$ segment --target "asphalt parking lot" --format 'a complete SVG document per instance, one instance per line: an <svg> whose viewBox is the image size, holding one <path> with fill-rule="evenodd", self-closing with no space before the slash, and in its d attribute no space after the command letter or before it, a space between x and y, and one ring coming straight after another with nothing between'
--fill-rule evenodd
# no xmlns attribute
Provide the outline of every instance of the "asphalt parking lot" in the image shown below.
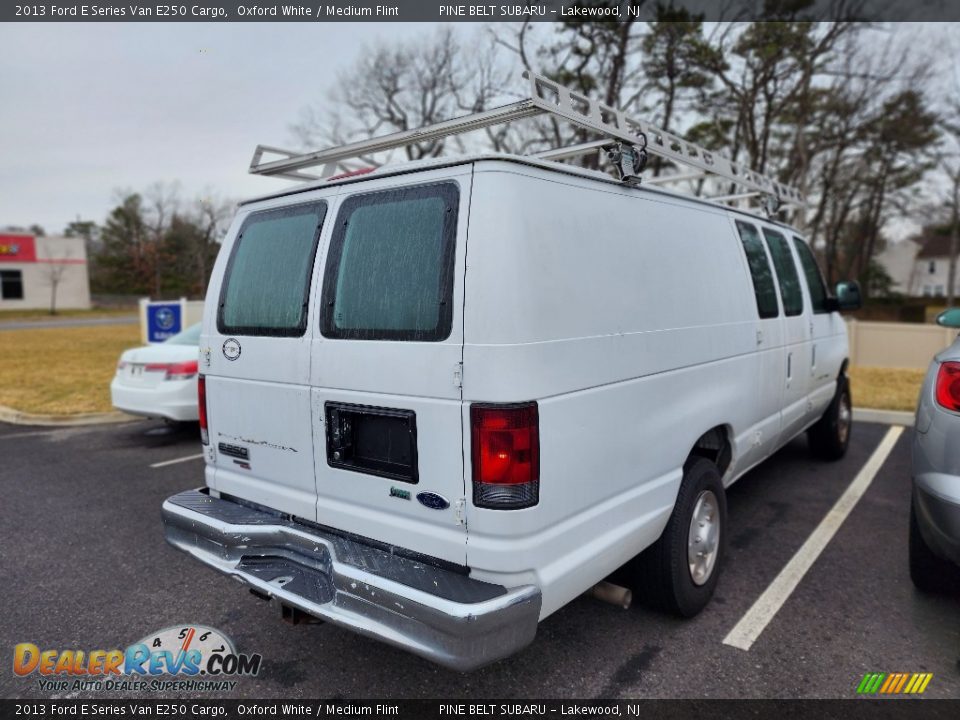
<svg viewBox="0 0 960 720"><path fill-rule="evenodd" d="M43 648L109 649L125 647L157 629L195 622L223 630L242 651L263 654L260 675L242 680L231 696L257 698L493 697L502 698L852 697L866 672L933 672L925 697L960 698L960 593L926 596L913 589L907 571L910 429L904 431L859 503L747 652L722 642L808 538L872 454L889 429L879 424L857 424L848 456L837 464L811 460L804 439L796 440L738 482L729 492L729 548L727 563L712 604L699 617L685 622L636 606L625 610L582 596L541 623L535 643L516 656L466 676L442 669L418 658L327 624L291 626L280 621L278 609L164 543L159 506L169 494L203 484L196 428L165 434L149 421L118 425L60 429L0 425L0 650L10 659L15 643L32 642ZM0 676L1 697L52 697L38 690L36 676L15 678L9 666Z"/></svg>

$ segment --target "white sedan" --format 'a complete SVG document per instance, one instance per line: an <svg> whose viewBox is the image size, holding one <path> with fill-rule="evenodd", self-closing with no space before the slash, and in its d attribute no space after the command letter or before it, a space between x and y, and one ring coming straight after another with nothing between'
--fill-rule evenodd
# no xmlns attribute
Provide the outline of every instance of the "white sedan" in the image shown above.
<svg viewBox="0 0 960 720"><path fill-rule="evenodd" d="M197 380L201 324L197 323L162 343L131 349L123 352L118 363L116 374L110 386L113 406L124 412L145 417L161 417L171 421L198 421Z"/></svg>

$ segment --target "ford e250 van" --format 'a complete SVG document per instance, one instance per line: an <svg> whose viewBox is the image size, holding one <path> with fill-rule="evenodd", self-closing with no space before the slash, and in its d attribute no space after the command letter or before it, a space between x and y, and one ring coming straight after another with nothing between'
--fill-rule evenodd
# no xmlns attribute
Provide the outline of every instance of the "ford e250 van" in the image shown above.
<svg viewBox="0 0 960 720"><path fill-rule="evenodd" d="M316 617L398 646L452 668L469 669L509 655L532 642L539 622L624 565L638 593L675 614L692 617L709 602L722 567L727 535L725 488L802 432L820 457L839 458L848 445L851 423L847 337L838 309L857 306L857 287L843 284L839 298L828 294L809 245L797 230L758 214L636 182L646 150L655 151L655 129L643 128L646 144L623 148L623 121L605 144L611 158L629 155L628 181L535 156L483 155L436 159L325 178L241 205L214 268L206 302L201 343L200 414L206 463L204 487L168 498L162 510L168 542L280 604L289 618ZM534 109L564 110L568 90L555 88L561 99L531 98ZM294 156L274 166L295 175L310 163ZM758 185L762 177L713 169Z"/></svg>

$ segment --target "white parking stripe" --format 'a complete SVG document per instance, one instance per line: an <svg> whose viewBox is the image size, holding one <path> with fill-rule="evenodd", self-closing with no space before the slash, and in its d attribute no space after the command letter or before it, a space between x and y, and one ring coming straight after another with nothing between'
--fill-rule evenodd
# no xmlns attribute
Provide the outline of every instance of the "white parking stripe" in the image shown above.
<svg viewBox="0 0 960 720"><path fill-rule="evenodd" d="M791 594L869 487L904 430L903 426L892 426L888 431L866 463L845 491L810 536L759 598L724 639L722 643L748 651Z"/></svg>
<svg viewBox="0 0 960 720"><path fill-rule="evenodd" d="M203 453L187 456L166 461L155 463L148 466L151 468L158 468L202 458L204 457Z"/></svg>

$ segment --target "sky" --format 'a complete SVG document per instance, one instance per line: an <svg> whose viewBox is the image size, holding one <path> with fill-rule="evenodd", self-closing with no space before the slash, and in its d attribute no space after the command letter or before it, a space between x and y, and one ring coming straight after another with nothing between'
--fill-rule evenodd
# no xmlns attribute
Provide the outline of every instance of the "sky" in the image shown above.
<svg viewBox="0 0 960 720"><path fill-rule="evenodd" d="M278 190L293 183L281 179L248 175L247 168L256 144L297 148L290 129L307 105L321 110L338 72L354 63L367 44L433 35L436 24L318 23L76 23L12 24L0 24L0 227L41 225L53 235L77 218L102 223L123 191L146 191L152 184L178 182L183 199L202 197L237 200ZM960 84L960 33L955 26L889 24L877 31L878 44L889 34L930 54L946 97L954 97ZM916 231L916 223L902 220L891 223L892 236L903 237Z"/></svg>
<svg viewBox="0 0 960 720"><path fill-rule="evenodd" d="M123 189L142 191L154 183L179 181L183 198L212 195L237 200L273 191L291 183L283 180L249 175L247 169L256 144L295 148L289 128L305 105L321 106L338 69L351 65L366 43L432 33L432 25L359 23L355 24L268 23L164 24L0 24L0 227L39 224L54 235L78 217L102 223Z"/></svg>

